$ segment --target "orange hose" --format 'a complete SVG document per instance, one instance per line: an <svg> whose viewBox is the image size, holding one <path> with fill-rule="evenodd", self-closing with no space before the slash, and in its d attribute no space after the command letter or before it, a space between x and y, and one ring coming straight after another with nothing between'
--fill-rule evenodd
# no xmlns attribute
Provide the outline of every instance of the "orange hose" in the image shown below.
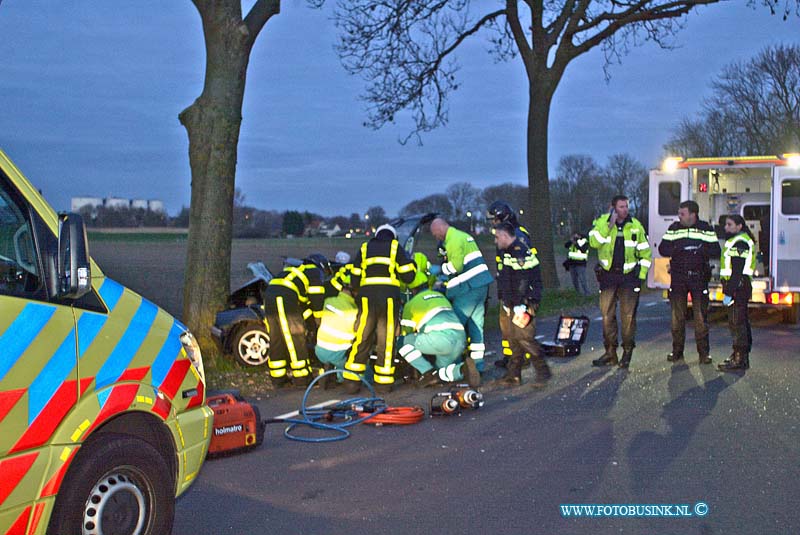
<svg viewBox="0 0 800 535"><path fill-rule="evenodd" d="M414 407L389 407L384 411L365 421L366 424L378 424L407 425L419 423L425 417L425 411L420 407L416 406ZM360 412L356 414L358 418L367 416L372 413Z"/></svg>

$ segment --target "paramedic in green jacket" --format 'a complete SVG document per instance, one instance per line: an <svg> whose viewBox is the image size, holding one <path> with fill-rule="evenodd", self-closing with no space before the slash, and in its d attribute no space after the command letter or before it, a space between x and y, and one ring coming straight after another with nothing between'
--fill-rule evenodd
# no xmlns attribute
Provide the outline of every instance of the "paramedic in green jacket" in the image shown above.
<svg viewBox="0 0 800 535"><path fill-rule="evenodd" d="M636 315L642 283L646 278L651 264L651 251L645 229L640 222L629 214L627 197L618 194L612 199L610 212L596 219L593 228L589 234L590 246L598 250L598 259L599 263L598 280L600 291L600 309L603 320L603 333L605 353L591 363L595 366L607 366L616 365L624 369L629 367L635 345ZM618 328L616 311L619 302L623 354L621 360L617 358L618 337Z"/></svg>
<svg viewBox="0 0 800 535"><path fill-rule="evenodd" d="M448 276L446 295L451 302L455 313L465 326L468 339L469 357L479 372L483 370L485 349L484 332L485 303L488 295L488 287L494 281L474 238L467 233L452 227L442 218L436 218L431 223L431 233L437 239L443 241L448 261L441 266L442 272Z"/></svg>
<svg viewBox="0 0 800 535"><path fill-rule="evenodd" d="M415 295L404 305L401 323L402 336L398 341L399 353L408 363L422 374L418 382L418 386L434 386L442 382L458 382L465 378L473 386L478 386L480 377L477 373L468 371L463 359L463 354L466 344L466 337L464 327L455 313L449 300L441 293L428 289L427 258L421 253L415 253L417 272L414 280L407 287ZM432 364L426 356L431 356L434 360Z"/></svg>

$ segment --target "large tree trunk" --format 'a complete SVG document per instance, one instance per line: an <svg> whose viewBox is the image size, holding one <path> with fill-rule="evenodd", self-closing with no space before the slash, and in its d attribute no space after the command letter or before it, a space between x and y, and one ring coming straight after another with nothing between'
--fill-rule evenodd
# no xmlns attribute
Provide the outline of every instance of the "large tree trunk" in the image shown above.
<svg viewBox="0 0 800 535"><path fill-rule="evenodd" d="M548 75L539 75L529 78L529 103L527 137L528 205L524 219L528 224L534 246L538 249L543 285L548 288L559 288L559 283L554 255L548 171L548 138L549 116L552 97L555 89L555 84L546 83L543 79Z"/></svg>
<svg viewBox="0 0 800 535"><path fill-rule="evenodd" d="M240 16L233 16L222 9L211 9L209 13L202 13L207 55L205 84L201 96L180 114L179 119L189 134L189 155L192 178L188 250L185 274L183 320L197 338L210 368L214 368L218 350L210 335L216 312L223 308L230 289L230 264L234 187L241 114L247 67L251 45Z"/></svg>

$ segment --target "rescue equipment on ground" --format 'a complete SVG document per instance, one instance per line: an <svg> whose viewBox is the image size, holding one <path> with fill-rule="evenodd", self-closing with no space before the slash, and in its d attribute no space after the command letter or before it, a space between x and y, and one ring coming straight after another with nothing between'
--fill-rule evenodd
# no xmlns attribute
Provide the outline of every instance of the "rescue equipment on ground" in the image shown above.
<svg viewBox="0 0 800 535"><path fill-rule="evenodd" d="M581 350L581 345L585 342L588 332L590 321L588 317L584 316L560 316L553 342L542 342L542 349L546 357L570 357L579 355Z"/></svg>
<svg viewBox="0 0 800 535"><path fill-rule="evenodd" d="M279 417L264 421L264 424L283 423L289 424L284 430L284 436L292 440L317 443L343 440L351 435L347 428L363 422L379 425L391 424L400 425L407 425L420 422L424 417L424 410L420 407L389 407L383 399L376 396L373 386L359 375L359 379L370 391L371 396L366 398L353 398L341 401L331 405L310 407L307 403L308 398L316 383L326 376L344 371L335 368L315 377L305 391L299 412L300 418L286 417ZM301 424L321 431L334 431L337 435L329 436L311 437L297 435L293 432Z"/></svg>
<svg viewBox="0 0 800 535"><path fill-rule="evenodd" d="M263 443L265 424L261 419L258 407L249 403L236 391L225 391L216 393L209 393L207 404L214 412L213 429L208 454L210 456L253 449Z"/></svg>
<svg viewBox="0 0 800 535"><path fill-rule="evenodd" d="M454 414L460 414L461 409L480 409L484 404L484 398L482 393L474 388L470 388L467 384L457 384L449 391L434 394L430 402L430 416L446 416Z"/></svg>

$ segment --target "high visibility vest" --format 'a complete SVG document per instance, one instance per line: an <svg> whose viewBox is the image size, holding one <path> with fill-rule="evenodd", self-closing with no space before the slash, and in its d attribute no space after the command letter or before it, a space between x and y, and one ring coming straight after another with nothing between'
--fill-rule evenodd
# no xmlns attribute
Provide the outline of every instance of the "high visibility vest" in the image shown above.
<svg viewBox="0 0 800 535"><path fill-rule="evenodd" d="M464 330L463 326L456 315L450 302L443 294L432 290L424 290L413 297L403 308L401 323L404 334L412 332L431 332L439 330Z"/></svg>
<svg viewBox="0 0 800 535"><path fill-rule="evenodd" d="M325 299L320 325L317 332L317 346L332 351L340 351L349 349L355 338L355 325L358 309L353 297L343 292L336 296Z"/></svg>
<svg viewBox="0 0 800 535"><path fill-rule="evenodd" d="M746 276L753 276L756 265L755 244L745 231L734 236L726 241L722 249L720 275L721 280L727 280L731 278L732 272L732 258L743 258L745 262L742 274ZM747 251L740 252L735 244L744 242L747 246Z"/></svg>
<svg viewBox="0 0 800 535"><path fill-rule="evenodd" d="M588 259L588 251L582 251L581 248L585 246L588 242L587 238L579 238L576 243L573 243L570 247L568 251L568 259L570 260L584 262Z"/></svg>
<svg viewBox="0 0 800 535"><path fill-rule="evenodd" d="M448 260L442 267L442 271L450 277L447 282L447 297L455 297L464 293L470 289L489 285L492 281L492 277L480 251L473 237L468 234L453 227L448 227L444 242Z"/></svg>
<svg viewBox="0 0 800 535"><path fill-rule="evenodd" d="M361 262L360 266L354 266L351 271L351 276L355 276L360 277L360 287L374 285L390 286L399 288L401 283L397 274L413 272L417 269L413 261L404 265L398 265L396 258L399 245L398 240L391 240L389 256L375 256L367 257L368 241L361 245Z"/></svg>
<svg viewBox="0 0 800 535"><path fill-rule="evenodd" d="M641 223L635 218L631 217L630 221L626 222L623 226L621 233L624 240L624 258L623 273L627 274L638 269L638 277L643 280L647 278L647 272L651 265L651 250L645 230ZM613 259L614 247L620 232L616 224L609 228L609 214L605 214L595 220L594 226L589 235L590 246L598 250L598 259L601 266L606 271L610 270Z"/></svg>
<svg viewBox="0 0 800 535"><path fill-rule="evenodd" d="M280 286L288 288L297 294L298 300L300 304L304 309L302 315L305 320L314 314L319 315L325 292L325 286L320 284L316 276L309 278L308 272L319 269L314 264L304 264L298 267L287 267L276 277L270 280L268 286Z"/></svg>

